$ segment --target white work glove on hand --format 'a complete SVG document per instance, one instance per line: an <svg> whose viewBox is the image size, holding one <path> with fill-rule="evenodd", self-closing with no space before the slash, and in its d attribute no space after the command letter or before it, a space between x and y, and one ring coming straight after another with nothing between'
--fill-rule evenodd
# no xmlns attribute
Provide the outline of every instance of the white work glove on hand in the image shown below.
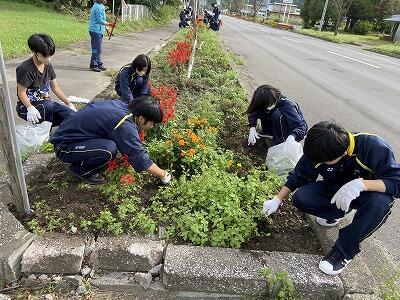
<svg viewBox="0 0 400 300"><path fill-rule="evenodd" d="M76 107L75 106L71 101L67 106L75 112L77 111Z"/></svg>
<svg viewBox="0 0 400 300"><path fill-rule="evenodd" d="M170 173L166 172L164 177L161 178L161 180L163 184L167 184L171 181L172 177Z"/></svg>
<svg viewBox="0 0 400 300"><path fill-rule="evenodd" d="M358 178L351 181L342 186L336 193L333 197L331 201L331 205L332 204L336 203L337 208L342 210L346 213L349 209L351 202L359 196L361 192L366 190L366 186L364 184L362 179Z"/></svg>
<svg viewBox="0 0 400 300"><path fill-rule="evenodd" d="M266 200L263 204L263 212L266 217L267 217L271 214L276 212L280 205L282 201L276 196L274 198L270 200Z"/></svg>
<svg viewBox="0 0 400 300"><path fill-rule="evenodd" d="M248 145L254 145L256 142L258 138L259 140L259 134L257 132L255 127L251 127L250 130L248 140Z"/></svg>
<svg viewBox="0 0 400 300"><path fill-rule="evenodd" d="M31 106L27 108L27 121L31 124L33 125L40 122L38 121L42 118L39 111L33 106Z"/></svg>
<svg viewBox="0 0 400 300"><path fill-rule="evenodd" d="M295 137L293 135L289 135L286 140L286 142L293 141L295 141Z"/></svg>

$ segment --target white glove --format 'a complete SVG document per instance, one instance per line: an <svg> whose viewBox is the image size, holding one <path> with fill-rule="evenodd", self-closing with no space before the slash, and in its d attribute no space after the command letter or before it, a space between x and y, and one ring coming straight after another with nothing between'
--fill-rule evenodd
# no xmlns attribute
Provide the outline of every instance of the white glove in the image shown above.
<svg viewBox="0 0 400 300"><path fill-rule="evenodd" d="M351 202L359 196L361 192L366 190L366 186L364 184L362 179L358 178L351 181L342 186L336 193L333 197L331 201L331 205L332 204L336 203L337 208L342 210L346 213L349 209Z"/></svg>
<svg viewBox="0 0 400 300"><path fill-rule="evenodd" d="M254 145L256 142L258 138L259 140L259 134L257 132L255 127L251 127L250 130L248 140L248 145Z"/></svg>
<svg viewBox="0 0 400 300"><path fill-rule="evenodd" d="M286 142L295 141L295 137L293 135L289 135L286 140Z"/></svg>
<svg viewBox="0 0 400 300"><path fill-rule="evenodd" d="M71 101L67 106L75 112L77 111L77 110L73 103Z"/></svg>
<svg viewBox="0 0 400 300"><path fill-rule="evenodd" d="M276 196L274 198L270 200L266 200L263 204L263 212L266 217L267 217L271 214L276 212L280 205L282 201Z"/></svg>
<svg viewBox="0 0 400 300"><path fill-rule="evenodd" d="M172 177L170 173L166 172L164 177L161 178L161 180L163 184L167 184L171 181Z"/></svg>
<svg viewBox="0 0 400 300"><path fill-rule="evenodd" d="M27 121L31 124L33 125L40 122L38 121L42 118L39 111L33 106L31 106L27 108Z"/></svg>

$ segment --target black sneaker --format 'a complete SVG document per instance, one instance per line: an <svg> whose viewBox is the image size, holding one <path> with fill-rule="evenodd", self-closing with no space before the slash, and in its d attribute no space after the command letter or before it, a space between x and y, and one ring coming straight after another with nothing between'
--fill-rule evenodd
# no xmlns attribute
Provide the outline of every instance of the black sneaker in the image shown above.
<svg viewBox="0 0 400 300"><path fill-rule="evenodd" d="M101 72L101 69L98 67L90 67L90 70L96 72Z"/></svg>
<svg viewBox="0 0 400 300"><path fill-rule="evenodd" d="M105 67L101 66L97 67L102 71L106 71L108 69Z"/></svg>
<svg viewBox="0 0 400 300"><path fill-rule="evenodd" d="M102 184L105 182L105 178L101 175L98 173L91 175L88 176L82 175L72 170L70 166L68 169L69 174L77 178L78 178L88 184L95 185Z"/></svg>
<svg viewBox="0 0 400 300"><path fill-rule="evenodd" d="M335 275L340 274L351 260L346 259L345 257L339 249L335 246L333 246L332 250L320 261L319 265L319 269L326 274L331 275Z"/></svg>

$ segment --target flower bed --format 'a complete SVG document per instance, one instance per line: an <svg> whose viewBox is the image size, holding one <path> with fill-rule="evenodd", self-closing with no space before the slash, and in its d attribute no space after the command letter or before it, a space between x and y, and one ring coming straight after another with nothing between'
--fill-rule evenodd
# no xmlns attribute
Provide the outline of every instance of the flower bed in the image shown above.
<svg viewBox="0 0 400 300"><path fill-rule="evenodd" d="M35 232L52 231L71 232L77 234L87 233L116 235L126 232L134 234L159 234L171 242L228 247L318 253L319 247L307 223L300 214L287 203L281 209L276 219L264 219L261 209L263 201L273 196L283 183L283 179L265 170L261 163L265 157L266 147L262 141L250 152L245 141L247 127L244 113L247 103L246 96L238 81L237 73L232 70L228 57L221 48L215 33L203 28L199 33L199 39L203 46L196 54L192 79L186 79L186 66L193 33L188 30L181 30L175 41L170 43L153 58L152 79L152 95L159 99L166 114L162 123L146 134L143 142L153 160L159 165L172 171L174 179L169 185L160 187L158 180L148 174L134 172L124 156L118 157L110 163L105 173L109 181L100 188L65 180L65 164L58 161L33 175L29 182L29 193L36 215L33 219L25 220L26 227ZM305 238L298 242L300 234Z"/></svg>

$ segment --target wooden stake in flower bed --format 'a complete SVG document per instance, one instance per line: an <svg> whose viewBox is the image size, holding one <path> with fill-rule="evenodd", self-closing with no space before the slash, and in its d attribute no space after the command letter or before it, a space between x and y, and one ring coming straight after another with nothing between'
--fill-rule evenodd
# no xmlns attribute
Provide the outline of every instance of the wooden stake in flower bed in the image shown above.
<svg viewBox="0 0 400 300"><path fill-rule="evenodd" d="M187 78L190 79L192 70L193 68L195 52L197 44L197 27L195 27L195 37L194 41L191 55L189 63L188 68Z"/></svg>
<svg viewBox="0 0 400 300"><path fill-rule="evenodd" d="M1 45L0 46L0 76L1 80L0 85L0 134L2 149L6 158L11 192L13 196L16 209L18 215L27 215L31 213L22 163L19 153L19 148L16 141L16 132L12 105L7 82L2 50Z"/></svg>

